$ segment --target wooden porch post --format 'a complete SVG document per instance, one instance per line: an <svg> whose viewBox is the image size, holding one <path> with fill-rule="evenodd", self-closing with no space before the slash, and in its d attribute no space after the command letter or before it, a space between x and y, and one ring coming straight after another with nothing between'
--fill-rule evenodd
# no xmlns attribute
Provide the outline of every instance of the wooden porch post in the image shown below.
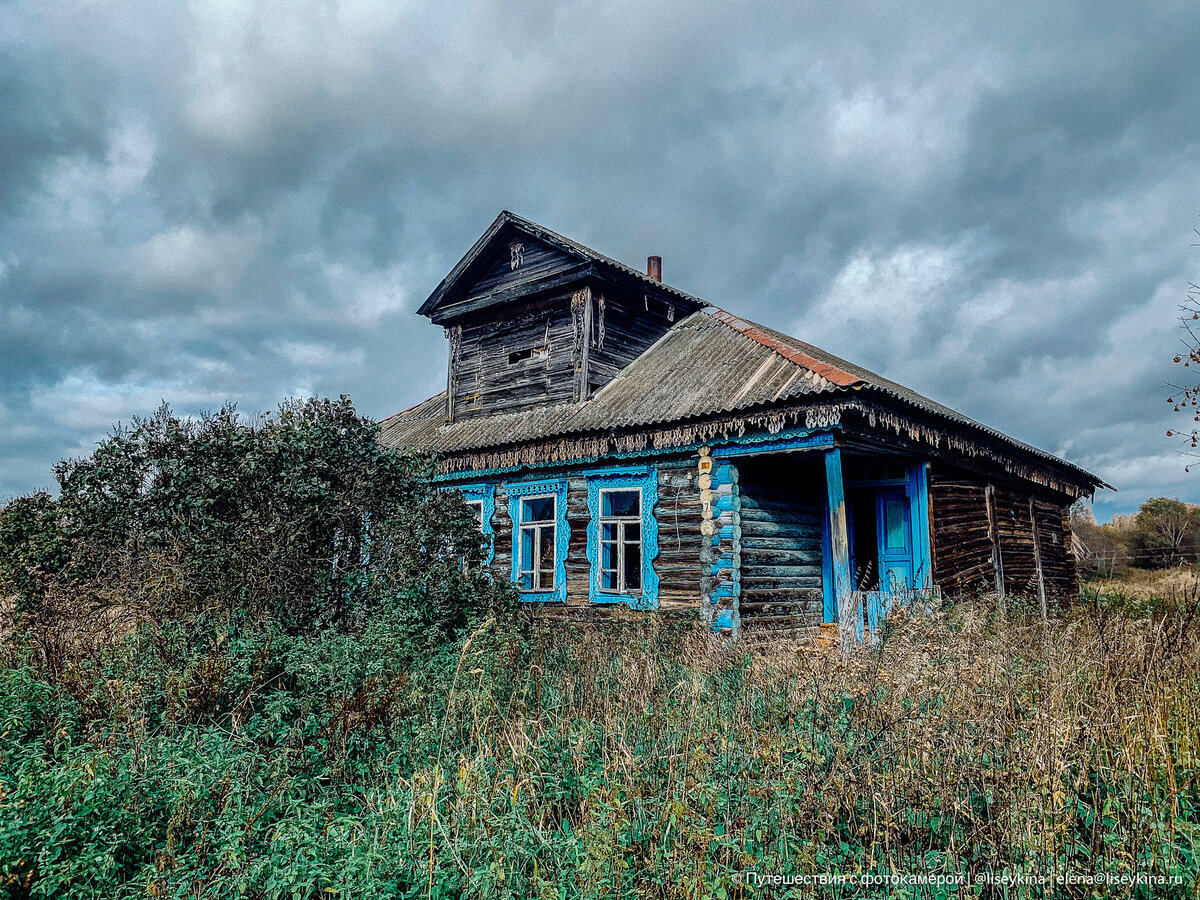
<svg viewBox="0 0 1200 900"><path fill-rule="evenodd" d="M1038 593L1041 615L1044 620L1048 617L1047 599L1042 564L1040 543L1034 498L1030 495L1029 504L1029 509L1032 531L1033 549Z"/></svg>
<svg viewBox="0 0 1200 900"><path fill-rule="evenodd" d="M1003 609L1005 597L1005 585L1003 564L996 510L995 489L994 484L988 483L985 488L985 499L987 515L989 539L992 547L992 558L994 573L995 589L1000 605Z"/></svg>
<svg viewBox="0 0 1200 900"><path fill-rule="evenodd" d="M849 609L848 601L852 590L852 582L849 559L849 541L840 448L836 447L825 452L825 466L829 519L830 544L832 563L833 598L839 621L839 632L844 646L862 639L861 612L857 615L844 615Z"/></svg>

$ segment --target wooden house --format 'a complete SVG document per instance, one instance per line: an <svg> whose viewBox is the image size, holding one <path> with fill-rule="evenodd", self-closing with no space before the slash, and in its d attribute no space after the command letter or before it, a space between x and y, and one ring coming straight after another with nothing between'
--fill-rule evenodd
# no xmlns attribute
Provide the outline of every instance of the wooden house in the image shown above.
<svg viewBox="0 0 1200 900"><path fill-rule="evenodd" d="M382 422L383 442L434 451L440 462L438 479L477 509L482 529L494 545L490 564L497 577L512 578L523 601L569 614L602 615L615 609L697 611L716 630L807 629L865 613L869 628L896 598L932 592L1026 594L1046 605L1078 594L1067 508L1103 484L1094 475L802 341L750 322L661 282L661 261L651 256L645 274L513 214L503 212L418 310L444 329L450 347L445 391Z"/></svg>

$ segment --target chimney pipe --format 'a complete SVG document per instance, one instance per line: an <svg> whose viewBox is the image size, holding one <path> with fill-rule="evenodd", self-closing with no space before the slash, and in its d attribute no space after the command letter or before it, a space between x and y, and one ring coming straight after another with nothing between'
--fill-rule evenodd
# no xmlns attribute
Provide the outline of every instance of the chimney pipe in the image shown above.
<svg viewBox="0 0 1200 900"><path fill-rule="evenodd" d="M647 260L647 276L657 281L662 282L662 258L658 256L649 256Z"/></svg>

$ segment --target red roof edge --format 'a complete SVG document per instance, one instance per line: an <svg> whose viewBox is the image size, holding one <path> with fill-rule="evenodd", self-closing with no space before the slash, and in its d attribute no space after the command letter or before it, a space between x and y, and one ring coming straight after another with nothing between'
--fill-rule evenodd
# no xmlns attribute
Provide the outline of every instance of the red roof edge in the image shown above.
<svg viewBox="0 0 1200 900"><path fill-rule="evenodd" d="M719 321L733 328L752 340L773 350L791 361L808 369L829 381L840 386L848 386L862 382L859 377L844 371L828 363L822 362L781 341L747 322L723 310L711 307L707 312Z"/></svg>

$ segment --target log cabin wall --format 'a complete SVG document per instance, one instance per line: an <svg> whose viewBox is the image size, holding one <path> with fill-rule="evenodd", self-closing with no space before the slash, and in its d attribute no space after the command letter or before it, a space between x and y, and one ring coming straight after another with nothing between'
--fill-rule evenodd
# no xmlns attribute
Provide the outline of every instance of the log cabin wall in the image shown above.
<svg viewBox="0 0 1200 900"><path fill-rule="evenodd" d="M935 582L948 594L968 595L997 592L1002 587L1005 594L1039 597L1039 566L1042 584L1047 598L1067 598L1078 592L1066 500L1059 501L939 463L931 465L930 482L931 519Z"/></svg>
<svg viewBox="0 0 1200 900"><path fill-rule="evenodd" d="M995 590L992 540L988 508L988 493L986 483L970 474L932 463L929 480L934 580L949 595L967 595Z"/></svg>
<svg viewBox="0 0 1200 900"><path fill-rule="evenodd" d="M813 631L823 622L822 567L822 493L824 489L824 471L814 462L791 456L742 461L740 465L741 533L741 594L739 606L741 624L749 631L776 630Z"/></svg>
<svg viewBox="0 0 1200 900"><path fill-rule="evenodd" d="M661 462L657 467L659 500L655 513L658 524L658 556L655 565L659 578L659 608L695 611L700 601L702 569L701 555L704 538L700 530L700 506L697 470L693 459L682 459Z"/></svg>
<svg viewBox="0 0 1200 900"><path fill-rule="evenodd" d="M996 531L1001 555L1005 594L1036 598L1038 591L1038 573L1034 550L1033 523L1030 518L1028 493L1021 494L1006 486L996 486L994 490Z"/></svg>
<svg viewBox="0 0 1200 900"><path fill-rule="evenodd" d="M602 288L592 290L591 340L588 361L589 394L611 381L618 373L666 333L675 321L691 312L691 308L681 312L671 303L644 295L636 297Z"/></svg>
<svg viewBox="0 0 1200 900"><path fill-rule="evenodd" d="M449 327L451 347L448 389L453 397L453 418L458 421L476 417L533 408L574 400L574 328L569 294L550 297L509 310L500 319L474 320Z"/></svg>
<svg viewBox="0 0 1200 900"><path fill-rule="evenodd" d="M658 500L651 512L658 524L657 553L653 560L653 567L659 578L657 608L664 611L696 612L699 603L701 570L700 558L702 541L696 469L692 459L682 458L659 461L653 470L658 488ZM624 608L623 604L589 604L591 565L587 552L588 528L591 515L588 505L589 474L561 471L539 474L539 479L549 482L565 480L567 485L565 521L569 530L568 551L565 560L566 594L565 607L579 611L590 608L594 614L602 616ZM491 568L495 577L508 580L512 574L513 524L509 509L510 482L499 480L495 490L495 510L492 520L494 532L494 555Z"/></svg>

